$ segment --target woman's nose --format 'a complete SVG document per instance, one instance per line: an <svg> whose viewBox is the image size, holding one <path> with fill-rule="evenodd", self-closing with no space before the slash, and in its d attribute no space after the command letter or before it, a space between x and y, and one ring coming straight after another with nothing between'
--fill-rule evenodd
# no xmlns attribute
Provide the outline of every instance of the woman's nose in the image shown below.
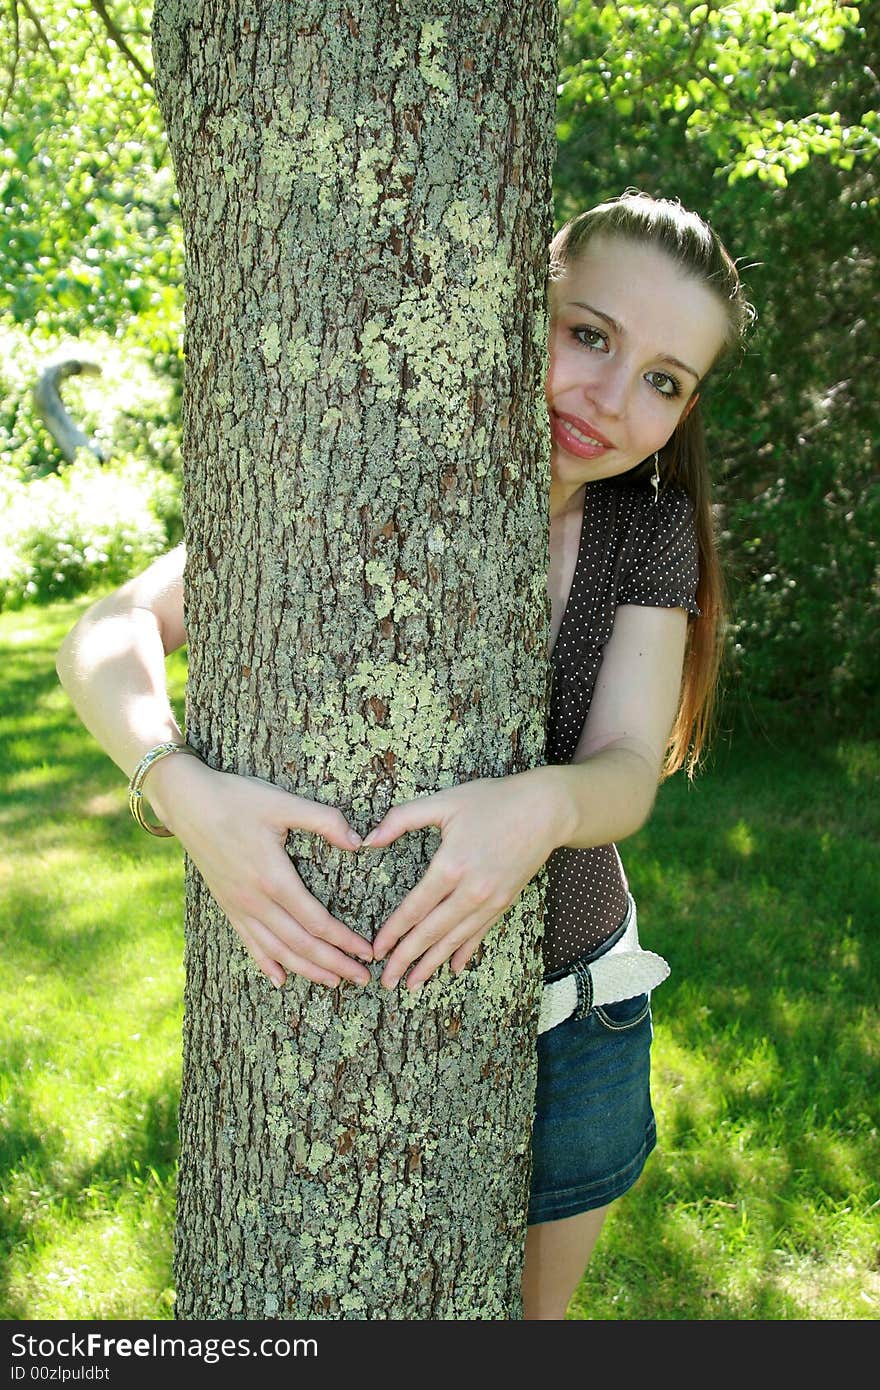
<svg viewBox="0 0 880 1390"><path fill-rule="evenodd" d="M594 377L585 385L586 393L604 414L618 416L623 413L626 403L628 391L628 377L623 363L604 362Z"/></svg>

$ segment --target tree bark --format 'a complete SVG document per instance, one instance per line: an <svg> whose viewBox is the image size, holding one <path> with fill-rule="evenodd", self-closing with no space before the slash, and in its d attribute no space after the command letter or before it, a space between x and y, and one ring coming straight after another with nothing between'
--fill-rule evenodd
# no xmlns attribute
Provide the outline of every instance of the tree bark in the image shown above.
<svg viewBox="0 0 880 1390"><path fill-rule="evenodd" d="M543 395L546 331L544 302L556 79L556 6L547 0L432 4L390 0L156 0L153 40L158 89L174 160L186 245L186 367L183 433L188 738L214 767L257 776L341 808L364 834L393 803L479 776L503 776L543 761L547 691L547 450ZM264 981L188 862L186 905L186 985L175 1267L178 1317L193 1319L498 1319L519 1317L540 984L541 875L489 934L480 959L456 979L446 967L414 997L373 985L332 990L295 978L280 992ZM305 835L290 836L289 850L310 891L368 938L423 872L440 838L435 831L408 836L381 854L344 855Z"/></svg>

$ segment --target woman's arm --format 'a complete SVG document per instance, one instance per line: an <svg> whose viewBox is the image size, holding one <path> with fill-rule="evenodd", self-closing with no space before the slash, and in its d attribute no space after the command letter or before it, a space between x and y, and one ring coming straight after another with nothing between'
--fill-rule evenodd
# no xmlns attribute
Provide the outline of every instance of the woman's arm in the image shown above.
<svg viewBox="0 0 880 1390"><path fill-rule="evenodd" d="M82 723L128 778L150 747L167 740L185 742L169 701L166 684L165 657L185 644L182 589L185 552L182 545L155 560L148 569L90 607L67 634L56 656L56 671ZM150 772L150 791L158 789L160 763Z"/></svg>
<svg viewBox="0 0 880 1390"><path fill-rule="evenodd" d="M144 793L164 824L178 836L217 902L267 978L281 986L288 970L332 987L345 978L366 985L371 977L365 966L350 958L373 959L370 944L335 918L307 891L284 848L291 828L318 833L339 849L356 849L359 839L338 809L292 795L260 779L216 771L194 757L169 756L149 768ZM185 742L170 704L164 659L185 643L183 592L184 546L178 547L155 561L148 569L90 607L66 636L55 659L58 676L84 726L128 778L148 749L163 741Z"/></svg>
<svg viewBox="0 0 880 1390"><path fill-rule="evenodd" d="M508 909L554 850L562 845L585 848L625 838L644 825L653 805L669 732L677 710L687 621L684 610L626 606L617 610L613 635L606 645L589 714L572 765L550 765L505 778L475 780L393 808L365 840L365 847L384 847L406 831L439 825L442 841L424 876L382 926L373 943L376 959L387 959L381 983L393 988L410 967L407 986L416 989L447 959L455 972L463 969L491 925Z"/></svg>
<svg viewBox="0 0 880 1390"><path fill-rule="evenodd" d="M558 811L565 821L560 845L581 848L617 842L636 832L646 822L653 807L671 728L678 708L688 615L683 610L628 605L617 608L612 636L604 650L589 711L572 763L539 770L554 779L558 788Z"/></svg>

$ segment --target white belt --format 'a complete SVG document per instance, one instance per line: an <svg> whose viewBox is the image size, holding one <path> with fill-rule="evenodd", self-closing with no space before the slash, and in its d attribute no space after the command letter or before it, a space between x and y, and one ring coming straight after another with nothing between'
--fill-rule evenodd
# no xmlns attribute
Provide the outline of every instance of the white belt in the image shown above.
<svg viewBox="0 0 880 1390"><path fill-rule="evenodd" d="M642 949L639 944L635 903L631 897L627 926L620 938L606 952L590 963L575 962L570 973L558 980L544 984L539 1016L538 1033L547 1031L574 1015L583 1017L594 1007L630 998L648 992L664 981L670 975L670 967L663 957L653 952Z"/></svg>

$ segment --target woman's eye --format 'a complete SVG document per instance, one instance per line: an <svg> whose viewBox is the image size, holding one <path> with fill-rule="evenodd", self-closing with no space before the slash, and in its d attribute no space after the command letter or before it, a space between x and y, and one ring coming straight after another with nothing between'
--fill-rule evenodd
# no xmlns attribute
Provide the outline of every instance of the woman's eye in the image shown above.
<svg viewBox="0 0 880 1390"><path fill-rule="evenodd" d="M646 379L653 388L661 395L674 398L681 394L681 387L679 382L673 377L665 373L657 371L648 373Z"/></svg>
<svg viewBox="0 0 880 1390"><path fill-rule="evenodd" d="M607 335L597 328L592 326L582 325L572 329L573 336L580 344L589 348L603 351L607 350L608 342Z"/></svg>

